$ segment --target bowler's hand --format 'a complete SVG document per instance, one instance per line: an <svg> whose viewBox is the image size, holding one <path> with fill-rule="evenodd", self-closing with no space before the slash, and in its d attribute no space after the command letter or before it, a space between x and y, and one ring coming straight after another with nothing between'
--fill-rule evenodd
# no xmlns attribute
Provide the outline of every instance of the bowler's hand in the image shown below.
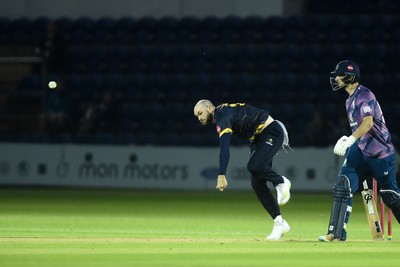
<svg viewBox="0 0 400 267"><path fill-rule="evenodd" d="M356 140L357 139L353 136L352 135L348 136L342 136L337 142L334 148L334 154L341 156L343 156L345 155L348 148L352 145L353 145Z"/></svg>
<svg viewBox="0 0 400 267"><path fill-rule="evenodd" d="M218 191L223 191L228 185L228 183L225 175L218 175L217 181L217 185L216 188L220 190Z"/></svg>

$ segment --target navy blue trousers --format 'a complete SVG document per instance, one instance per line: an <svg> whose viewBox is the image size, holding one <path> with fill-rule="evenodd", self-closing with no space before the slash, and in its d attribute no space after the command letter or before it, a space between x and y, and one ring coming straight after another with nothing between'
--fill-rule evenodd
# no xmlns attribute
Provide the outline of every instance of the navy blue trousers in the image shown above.
<svg viewBox="0 0 400 267"><path fill-rule="evenodd" d="M379 189L389 189L400 193L397 183L396 176L395 153L385 158L379 159L370 158L363 155L356 142L349 149L343 164L341 167L339 175L344 175L348 177L350 182L351 192L352 193L356 192L364 180L370 180L374 177L377 181ZM352 207L352 197L348 201L348 212L346 213L345 224L348 223L350 214Z"/></svg>
<svg viewBox="0 0 400 267"><path fill-rule="evenodd" d="M283 182L282 176L277 173L272 167L273 158L281 148L284 140L284 134L282 128L278 123L274 121L257 136L250 146L251 154L247 166L248 171L251 173L251 183L252 187L264 209L268 212L273 219L274 219L281 214L279 206L271 191L267 185L267 182L271 182L274 186Z"/></svg>

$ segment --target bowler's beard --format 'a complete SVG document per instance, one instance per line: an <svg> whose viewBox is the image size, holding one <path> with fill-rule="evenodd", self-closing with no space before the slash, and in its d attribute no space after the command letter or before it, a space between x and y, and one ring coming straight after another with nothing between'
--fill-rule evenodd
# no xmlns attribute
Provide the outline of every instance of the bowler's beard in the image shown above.
<svg viewBox="0 0 400 267"><path fill-rule="evenodd" d="M213 121L213 115L211 112L209 115L208 113L205 123L205 125L211 124Z"/></svg>

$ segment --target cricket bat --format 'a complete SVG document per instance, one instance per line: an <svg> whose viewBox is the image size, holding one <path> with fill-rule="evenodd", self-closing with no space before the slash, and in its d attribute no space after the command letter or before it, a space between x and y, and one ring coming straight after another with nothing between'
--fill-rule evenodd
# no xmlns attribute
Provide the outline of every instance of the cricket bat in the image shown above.
<svg viewBox="0 0 400 267"><path fill-rule="evenodd" d="M366 213L367 218L369 225L373 241L374 240L384 240L384 238L380 221L380 218L377 209L376 204L373 198L373 194L372 190L368 188L368 185L366 179L363 183L364 190L361 191L361 194Z"/></svg>

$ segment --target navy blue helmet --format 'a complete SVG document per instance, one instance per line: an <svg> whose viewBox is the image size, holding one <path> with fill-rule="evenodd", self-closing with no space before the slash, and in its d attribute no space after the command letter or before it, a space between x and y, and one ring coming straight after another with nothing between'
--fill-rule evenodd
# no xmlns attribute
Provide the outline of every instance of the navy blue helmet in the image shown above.
<svg viewBox="0 0 400 267"><path fill-rule="evenodd" d="M360 70L357 64L354 62L350 60L346 60L339 62L336 67L335 70L330 73L330 83L333 91L334 90L335 91L344 87L348 85L348 84L352 84L358 82L360 78ZM343 84L341 85L335 80L337 76L341 77Z"/></svg>

